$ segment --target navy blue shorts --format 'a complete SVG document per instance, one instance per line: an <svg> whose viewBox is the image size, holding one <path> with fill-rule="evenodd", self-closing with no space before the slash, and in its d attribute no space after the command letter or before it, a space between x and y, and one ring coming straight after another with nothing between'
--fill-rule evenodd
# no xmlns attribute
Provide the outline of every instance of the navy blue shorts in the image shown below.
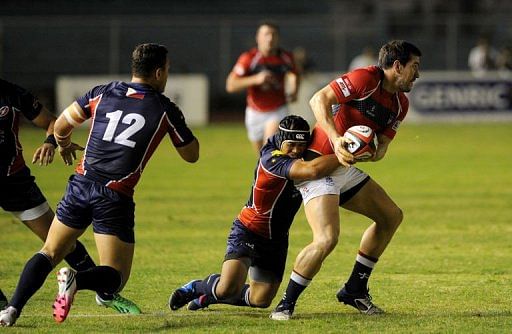
<svg viewBox="0 0 512 334"><path fill-rule="evenodd" d="M64 197L59 203L57 207L56 214L59 220L67 226L77 229L85 229L92 223L94 232L100 234L117 235L121 241L130 243L134 243L134 216L135 204L132 198L119 193L97 182L80 175L75 174L70 177Z"/></svg>
<svg viewBox="0 0 512 334"><path fill-rule="evenodd" d="M265 238L248 230L237 218L233 223L228 239L225 260L236 259L244 257L248 257L251 261L251 267L255 267L273 273L278 281L282 281L285 268L288 248L288 238L276 240Z"/></svg>
<svg viewBox="0 0 512 334"><path fill-rule="evenodd" d="M38 187L35 182L35 178L32 176L28 167L25 167L13 175L0 177L0 206L6 211L25 211L36 207L46 202L46 199Z"/></svg>

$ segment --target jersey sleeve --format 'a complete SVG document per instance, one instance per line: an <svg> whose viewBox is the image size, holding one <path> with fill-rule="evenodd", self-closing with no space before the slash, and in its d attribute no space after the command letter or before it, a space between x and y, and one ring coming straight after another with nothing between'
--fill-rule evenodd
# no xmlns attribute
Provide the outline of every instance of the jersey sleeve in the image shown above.
<svg viewBox="0 0 512 334"><path fill-rule="evenodd" d="M247 76L249 73L251 58L250 53L246 52L241 55L240 56L237 61L232 70L233 73L240 77Z"/></svg>
<svg viewBox="0 0 512 334"><path fill-rule="evenodd" d="M332 88L336 95L339 104L345 103L354 99L364 97L364 93L366 92L377 84L373 76L365 69L358 69L351 72L342 75L334 80L330 82L329 86Z"/></svg>
<svg viewBox="0 0 512 334"><path fill-rule="evenodd" d="M27 119L31 121L37 117L41 111L43 107L36 97L34 96L28 91L18 86L14 86L17 94L19 107L22 113Z"/></svg>
<svg viewBox="0 0 512 334"><path fill-rule="evenodd" d="M291 158L282 152L278 150L273 150L269 149L269 150L263 152L260 159L262 165L265 170L271 174L283 178L290 179L289 173L292 165L297 160Z"/></svg>
<svg viewBox="0 0 512 334"><path fill-rule="evenodd" d="M103 93L107 90L108 86L106 85L101 85L93 88L86 93L82 96L76 99L76 101L84 112L86 117L89 118L92 116L91 110L93 110L98 101L101 97Z"/></svg>
<svg viewBox="0 0 512 334"><path fill-rule="evenodd" d="M385 135L392 140L395 136L398 130L401 123L407 114L409 106L409 102L407 96L406 98L405 94L401 93L398 98L399 100L400 106L399 113L396 118L394 122L393 122L381 132Z"/></svg>
<svg viewBox="0 0 512 334"><path fill-rule="evenodd" d="M167 99L166 115L169 123L169 127L168 132L172 142L175 147L181 147L186 145L192 142L195 138L192 132L188 127L186 123L185 118L182 112L176 104Z"/></svg>

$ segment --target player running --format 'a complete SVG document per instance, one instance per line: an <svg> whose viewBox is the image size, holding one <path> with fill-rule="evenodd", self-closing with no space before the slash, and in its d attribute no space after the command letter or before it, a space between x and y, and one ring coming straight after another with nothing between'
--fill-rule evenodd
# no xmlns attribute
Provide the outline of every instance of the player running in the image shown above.
<svg viewBox="0 0 512 334"><path fill-rule="evenodd" d="M78 271L65 267L58 271L59 290L54 305L54 320L62 323L69 313L76 291L86 289L112 295L123 289L130 275L134 250L134 209L133 192L146 164L165 135L169 135L181 158L188 162L196 162L199 157L199 143L187 126L181 110L162 94L167 82L169 66L168 51L164 46L155 44L142 44L136 47L132 55L132 82L114 82L94 88L71 104L56 121L55 134L60 154L67 165L72 164L79 146L71 142L72 129L89 118L93 119L84 155L74 174L70 177L64 197L59 204L44 247L28 261L21 275L15 295L7 308L0 313L0 326L13 326L27 301L41 287L50 271L59 263L78 238L91 223L100 259L100 265L84 271Z"/></svg>

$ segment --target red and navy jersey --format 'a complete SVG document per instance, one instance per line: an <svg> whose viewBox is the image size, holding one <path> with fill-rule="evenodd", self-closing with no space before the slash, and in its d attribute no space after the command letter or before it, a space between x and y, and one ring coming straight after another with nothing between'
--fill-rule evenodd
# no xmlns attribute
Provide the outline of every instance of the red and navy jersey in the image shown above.
<svg viewBox="0 0 512 334"><path fill-rule="evenodd" d="M22 113L29 121L35 119L41 111L43 106L33 95L26 90L16 85L0 79L0 176L9 176L21 170L25 165L22 153L22 147L20 143L18 135L20 118Z"/></svg>
<svg viewBox="0 0 512 334"><path fill-rule="evenodd" d="M289 172L291 167L296 160L291 158L280 151L275 142L275 135L268 140L266 145L262 148L260 158L255 169L254 178L250 196L248 201L238 216L241 223L251 231L268 239L287 238L289 229L293 221L295 215L299 209L302 201L300 193L294 186L293 181L289 179Z"/></svg>
<svg viewBox="0 0 512 334"><path fill-rule="evenodd" d="M370 127L378 134L383 134L393 140L400 124L407 114L409 104L404 92L390 93L382 88L383 72L378 66L370 66L369 67L357 69L341 76L329 84L336 95L338 104L333 106L332 111L337 132L342 135L350 127L356 125L365 125ZM312 144L307 148L323 155L333 153L332 144L323 130L317 124L312 133Z"/></svg>
<svg viewBox="0 0 512 334"><path fill-rule="evenodd" d="M292 53L279 49L275 55L265 56L256 48L252 49L243 53L238 59L232 71L239 77L250 76L266 70L271 72L277 79L276 85L267 84L256 86L250 86L247 91L247 104L252 108L259 111L272 111L286 104L285 87L285 76L287 72L297 73Z"/></svg>
<svg viewBox="0 0 512 334"><path fill-rule="evenodd" d="M168 133L174 146L179 147L186 145L193 141L195 137L187 126L183 114L179 108L165 96L154 90L150 85L135 83L113 82L107 85L97 86L76 100L84 112L84 117L92 119L91 127L84 154L75 172L102 183L108 187L129 196L133 196L133 190L139 179L145 166L164 136Z"/></svg>

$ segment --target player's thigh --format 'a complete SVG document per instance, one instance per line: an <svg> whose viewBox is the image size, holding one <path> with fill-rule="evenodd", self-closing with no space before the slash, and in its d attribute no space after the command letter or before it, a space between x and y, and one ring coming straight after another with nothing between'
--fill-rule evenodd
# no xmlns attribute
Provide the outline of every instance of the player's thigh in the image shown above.
<svg viewBox="0 0 512 334"><path fill-rule="evenodd" d="M342 207L351 211L362 214L378 223L380 221L384 218L390 218L401 214L400 208L396 204L380 185L371 178L353 197L342 205Z"/></svg>
<svg viewBox="0 0 512 334"><path fill-rule="evenodd" d="M51 257L54 265L56 265L75 247L76 241L83 233L86 229L78 229L68 226L63 223L56 217L54 217L46 238L45 244L42 249L42 252Z"/></svg>
<svg viewBox="0 0 512 334"><path fill-rule="evenodd" d="M49 207L48 210L40 216L36 218L28 220L23 220L23 223L35 234L43 241L45 241L53 219L55 214L53 212Z"/></svg>
<svg viewBox="0 0 512 334"><path fill-rule="evenodd" d="M339 235L340 229L339 210L338 206L339 200L339 195L327 194L310 199L305 206L305 214L313 233L314 240L319 239L330 239L335 238Z"/></svg>
<svg viewBox="0 0 512 334"><path fill-rule="evenodd" d="M98 252L100 265L104 265L112 267L122 273L123 285L127 281L130 275L134 251L135 244L123 241L118 236L105 234L94 233L94 236Z"/></svg>

